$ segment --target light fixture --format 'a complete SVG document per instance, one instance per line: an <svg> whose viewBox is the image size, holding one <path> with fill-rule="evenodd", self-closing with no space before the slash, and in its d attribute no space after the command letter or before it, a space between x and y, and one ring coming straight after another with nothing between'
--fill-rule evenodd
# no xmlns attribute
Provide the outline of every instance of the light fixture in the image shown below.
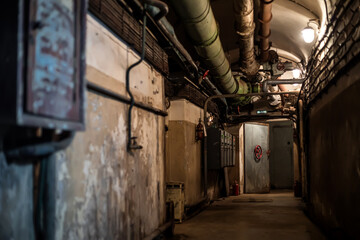
<svg viewBox="0 0 360 240"><path fill-rule="evenodd" d="M308 26L304 28L301 33L303 38L306 43L309 43L313 42L313 41L315 37L315 32L313 28Z"/></svg>
<svg viewBox="0 0 360 240"><path fill-rule="evenodd" d="M298 79L300 77L301 71L300 69L294 69L292 70L293 78Z"/></svg>
<svg viewBox="0 0 360 240"><path fill-rule="evenodd" d="M310 19L305 28L301 31L302 35L303 38L306 43L310 43L314 41L315 37L315 31L313 27L310 27L310 23L314 23L316 26L318 30L319 28L319 20L315 19Z"/></svg>

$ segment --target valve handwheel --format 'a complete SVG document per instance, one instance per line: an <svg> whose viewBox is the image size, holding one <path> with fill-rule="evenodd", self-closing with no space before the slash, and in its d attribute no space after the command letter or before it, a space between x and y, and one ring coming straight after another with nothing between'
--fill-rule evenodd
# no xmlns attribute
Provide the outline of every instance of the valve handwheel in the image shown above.
<svg viewBox="0 0 360 240"><path fill-rule="evenodd" d="M254 150L255 161L258 162L259 162L261 158L263 153L262 150L261 146L260 145L256 145L255 149Z"/></svg>

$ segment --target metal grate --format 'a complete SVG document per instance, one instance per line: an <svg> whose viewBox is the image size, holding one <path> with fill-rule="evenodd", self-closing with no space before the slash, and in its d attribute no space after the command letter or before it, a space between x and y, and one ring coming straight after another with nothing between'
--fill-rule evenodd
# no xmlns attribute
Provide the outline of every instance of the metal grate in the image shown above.
<svg viewBox="0 0 360 240"><path fill-rule="evenodd" d="M137 51L141 52L142 25L132 16L117 3L116 0L89 0L89 8L90 12L98 18L113 31ZM169 74L168 60L168 56L166 52L160 47L157 41L154 37L147 33L146 40L146 52L145 59L151 63L156 69L166 76Z"/></svg>
<svg viewBox="0 0 360 240"><path fill-rule="evenodd" d="M312 57L307 67L307 71L308 75L303 87L305 95L305 100L306 104L310 104L313 101L328 87L332 84L335 83L338 77L346 68L354 60L360 55L360 13L359 8L360 4L360 0L348 0L344 1L338 1L329 12L330 19L323 37L317 44L313 50Z"/></svg>

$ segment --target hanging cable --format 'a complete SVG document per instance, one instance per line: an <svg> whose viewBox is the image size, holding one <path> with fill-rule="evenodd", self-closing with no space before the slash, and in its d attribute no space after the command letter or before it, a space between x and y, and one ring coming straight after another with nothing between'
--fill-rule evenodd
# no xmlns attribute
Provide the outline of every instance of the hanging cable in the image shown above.
<svg viewBox="0 0 360 240"><path fill-rule="evenodd" d="M132 109L134 106L135 100L134 102L134 97L130 89L130 71L144 60L145 55L146 43L146 24L147 18L146 14L144 9L143 17L142 41L142 49L140 59L136 62L127 68L126 73L126 90L130 97L130 104L128 112L128 134L127 151L129 151L137 149L142 149L142 146L137 144L136 139L138 137L133 137L132 134L131 124L132 122ZM145 9L146 5L144 8Z"/></svg>

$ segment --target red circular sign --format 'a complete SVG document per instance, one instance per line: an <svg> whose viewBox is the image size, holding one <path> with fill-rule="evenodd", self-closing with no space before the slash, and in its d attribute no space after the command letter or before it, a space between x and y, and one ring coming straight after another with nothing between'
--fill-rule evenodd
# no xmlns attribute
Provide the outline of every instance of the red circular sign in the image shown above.
<svg viewBox="0 0 360 240"><path fill-rule="evenodd" d="M259 145L257 145L254 150L255 161L257 162L260 161L261 158L263 153L262 150L261 146Z"/></svg>

